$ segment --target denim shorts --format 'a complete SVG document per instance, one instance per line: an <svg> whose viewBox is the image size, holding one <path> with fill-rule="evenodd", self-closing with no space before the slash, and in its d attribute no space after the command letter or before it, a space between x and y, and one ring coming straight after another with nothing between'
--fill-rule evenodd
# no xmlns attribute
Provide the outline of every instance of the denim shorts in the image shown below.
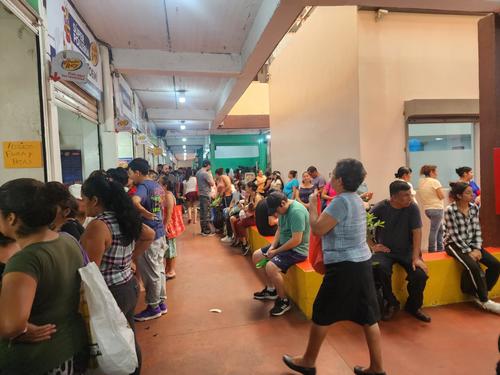
<svg viewBox="0 0 500 375"><path fill-rule="evenodd" d="M302 255L298 253L293 250L289 250L275 255L270 261L273 263L285 274L289 268L295 264L303 261L308 258L306 255ZM261 249L261 252L265 255L271 246L272 245L269 245Z"/></svg>

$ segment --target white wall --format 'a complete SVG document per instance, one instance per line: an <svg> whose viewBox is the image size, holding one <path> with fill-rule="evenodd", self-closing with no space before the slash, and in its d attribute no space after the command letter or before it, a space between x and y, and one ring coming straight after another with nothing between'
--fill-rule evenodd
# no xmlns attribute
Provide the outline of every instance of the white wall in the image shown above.
<svg viewBox="0 0 500 375"><path fill-rule="evenodd" d="M360 143L358 109L358 72L357 7L318 7L297 33L293 35L271 64L269 88L270 100L270 122L272 138L271 150L273 170L280 170L284 175L292 168L302 172L310 165L315 165L326 178L338 159L346 157L360 158Z"/></svg>
<svg viewBox="0 0 500 375"><path fill-rule="evenodd" d="M41 141L41 126L38 78L36 43L34 34L23 25L14 15L6 13L4 9L0 4L0 44L1 48L0 57L0 142L9 141ZM44 181L44 168L16 169L4 169L3 150L3 145L0 144L0 185L10 180L22 177L29 177Z"/></svg>
<svg viewBox="0 0 500 375"><path fill-rule="evenodd" d="M375 194L375 201L388 197L388 185L398 167L406 164L406 136L405 121L403 113L404 101L415 99L463 99L478 98L478 66L477 25L479 17L473 16L435 15L400 13L390 13L379 22L375 21L374 12L361 11L358 18L359 32L359 105L361 136L361 156L369 175L367 179L370 188Z"/></svg>
<svg viewBox="0 0 500 375"><path fill-rule="evenodd" d="M132 136L132 134L128 132L119 132L117 136L118 140L118 158L129 158L133 159L134 157L134 146Z"/></svg>
<svg viewBox="0 0 500 375"><path fill-rule="evenodd" d="M99 159L98 132L97 126L89 121L65 109L58 108L60 146L61 150L81 150L82 154L82 161L83 179L87 178L94 170L100 169Z"/></svg>

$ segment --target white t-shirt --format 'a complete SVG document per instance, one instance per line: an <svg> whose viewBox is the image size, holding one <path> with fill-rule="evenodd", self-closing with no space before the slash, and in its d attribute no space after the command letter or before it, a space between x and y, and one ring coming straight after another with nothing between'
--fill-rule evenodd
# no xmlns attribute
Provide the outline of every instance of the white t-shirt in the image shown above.
<svg viewBox="0 0 500 375"><path fill-rule="evenodd" d="M444 209L444 202L438 197L437 193L437 189L442 187L441 183L437 179L429 177L425 177L420 180L419 185L419 193L421 202L424 210L431 209Z"/></svg>
<svg viewBox="0 0 500 375"><path fill-rule="evenodd" d="M184 181L184 194L190 193L191 192L195 192L197 188L197 180L195 176L191 176L187 181Z"/></svg>

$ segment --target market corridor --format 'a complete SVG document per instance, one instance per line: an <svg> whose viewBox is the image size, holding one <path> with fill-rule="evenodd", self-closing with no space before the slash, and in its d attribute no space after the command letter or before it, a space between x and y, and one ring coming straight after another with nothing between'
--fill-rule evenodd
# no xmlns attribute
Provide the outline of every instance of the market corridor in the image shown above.
<svg viewBox="0 0 500 375"><path fill-rule="evenodd" d="M176 278L167 284L169 311L163 318L135 325L143 354L143 374L204 375L228 374L237 375L291 374L281 362L283 353L297 354L303 351L310 324L296 308L282 317L270 318L268 312L273 303L252 300L252 293L263 288L247 257L242 257L238 251L220 243L218 236L205 238L198 235L199 225L188 225L186 232L177 241L179 255ZM493 374L498 355L496 351L497 330L490 328L498 326L498 317L481 311L470 304L465 303L426 310L432 315L433 323L427 326L401 312L392 322L381 324L386 366L389 374L470 375L473 367L477 374ZM352 374L352 366L368 362L362 331L352 323L341 323L332 327L320 354L317 366L320 375ZM220 314L209 312L214 308L222 309ZM142 296L138 311L144 307Z"/></svg>

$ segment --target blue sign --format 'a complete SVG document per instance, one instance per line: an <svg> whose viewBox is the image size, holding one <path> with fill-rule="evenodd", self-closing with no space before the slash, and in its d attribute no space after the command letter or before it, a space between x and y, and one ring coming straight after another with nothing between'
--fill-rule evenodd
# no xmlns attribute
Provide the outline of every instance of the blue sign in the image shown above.
<svg viewBox="0 0 500 375"><path fill-rule="evenodd" d="M74 44L88 60L91 60L90 51L90 45L91 43L88 37L72 16L73 15L69 14L69 19L71 38Z"/></svg>

